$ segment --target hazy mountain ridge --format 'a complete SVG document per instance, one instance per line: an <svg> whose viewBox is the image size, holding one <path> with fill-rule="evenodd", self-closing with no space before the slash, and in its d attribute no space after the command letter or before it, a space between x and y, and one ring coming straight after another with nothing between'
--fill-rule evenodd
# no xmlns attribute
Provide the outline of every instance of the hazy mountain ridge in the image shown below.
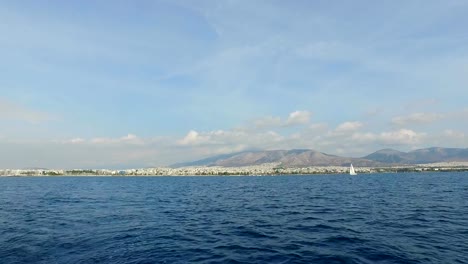
<svg viewBox="0 0 468 264"><path fill-rule="evenodd" d="M362 158L387 163L412 164L419 164L439 162L464 161L468 161L468 148L450 148L432 147L430 148L420 149L407 152L402 152L392 149L388 149L380 150Z"/></svg>
<svg viewBox="0 0 468 264"><path fill-rule="evenodd" d="M229 154L219 155L191 162L179 163L173 165L170 167L205 166L238 167L245 166L260 165L266 163L278 163L282 166L287 167L328 166L348 166L351 162L356 166L366 167L411 164L459 161L468 161L468 148L447 148L433 147L431 148L420 149L408 152L403 152L392 149L383 149L368 155L361 158L342 157L336 155L332 155L309 149L278 150L258 151L247 151Z"/></svg>
<svg viewBox="0 0 468 264"><path fill-rule="evenodd" d="M348 166L350 162L359 166L377 166L382 165L380 162L357 158L350 158L331 155L312 150L294 149L292 150L281 150L259 151L248 151L236 153L228 155L221 155L208 158L191 162L174 164L172 167L194 166L211 166L236 167L258 165L266 163L278 163L282 166L289 167L322 166Z"/></svg>

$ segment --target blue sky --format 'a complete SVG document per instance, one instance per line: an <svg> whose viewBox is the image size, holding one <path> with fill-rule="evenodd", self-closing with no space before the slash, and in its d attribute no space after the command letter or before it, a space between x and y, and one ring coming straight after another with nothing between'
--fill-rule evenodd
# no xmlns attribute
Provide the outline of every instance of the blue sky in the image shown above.
<svg viewBox="0 0 468 264"><path fill-rule="evenodd" d="M433 146L468 147L468 30L468 3L464 1L241 1L7 1L0 2L0 167L112 167L157 166L219 154L250 149L276 149L309 148L333 154L359 156L386 147L404 150Z"/></svg>

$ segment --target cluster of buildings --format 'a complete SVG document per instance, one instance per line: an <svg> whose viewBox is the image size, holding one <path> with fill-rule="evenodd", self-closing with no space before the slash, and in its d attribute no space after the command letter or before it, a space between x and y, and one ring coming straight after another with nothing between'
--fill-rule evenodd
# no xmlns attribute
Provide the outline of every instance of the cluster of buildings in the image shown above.
<svg viewBox="0 0 468 264"><path fill-rule="evenodd" d="M334 166L306 167L286 168L279 166L279 164L272 163L253 166L237 167L193 167L171 168L162 167L160 168L145 168L121 170L99 169L76 169L70 170L38 169L6 169L0 170L0 176L193 176L238 175L242 176L265 175L305 174L341 174L349 172L349 167ZM468 171L468 163L437 163L433 164L429 164L409 166L387 167L374 168L372 167L363 167L355 169L358 174L369 173L415 172L434 171Z"/></svg>

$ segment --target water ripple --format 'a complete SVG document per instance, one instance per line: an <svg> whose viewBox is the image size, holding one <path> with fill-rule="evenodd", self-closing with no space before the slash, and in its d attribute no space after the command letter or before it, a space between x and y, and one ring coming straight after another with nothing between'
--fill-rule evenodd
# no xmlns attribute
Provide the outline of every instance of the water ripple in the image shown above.
<svg viewBox="0 0 468 264"><path fill-rule="evenodd" d="M379 174L350 177L346 175L330 176L236 177L140 177L130 178L68 177L0 178L0 185L4 189L0 194L0 251L1 263L263 263L468 263L468 204L468 173L438 173L434 174Z"/></svg>

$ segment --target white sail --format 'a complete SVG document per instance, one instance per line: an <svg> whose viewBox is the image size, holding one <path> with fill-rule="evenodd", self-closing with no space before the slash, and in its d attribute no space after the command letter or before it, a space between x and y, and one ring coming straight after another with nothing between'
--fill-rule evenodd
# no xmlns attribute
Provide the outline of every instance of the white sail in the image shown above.
<svg viewBox="0 0 468 264"><path fill-rule="evenodd" d="M357 175L352 164L351 163L350 168L349 174L352 175Z"/></svg>

